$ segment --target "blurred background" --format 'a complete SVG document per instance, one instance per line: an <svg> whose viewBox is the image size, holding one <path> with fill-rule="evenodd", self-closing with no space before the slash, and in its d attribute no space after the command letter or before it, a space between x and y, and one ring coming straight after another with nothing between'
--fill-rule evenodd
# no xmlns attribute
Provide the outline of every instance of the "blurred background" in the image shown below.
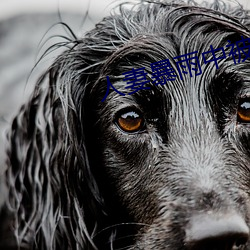
<svg viewBox="0 0 250 250"><path fill-rule="evenodd" d="M37 61L50 45L63 40L52 36L68 34L67 30L60 25L53 25L61 21L67 23L73 30L76 35L81 36L87 31L94 27L94 25L104 17L109 14L112 8L125 0L29 0L0 0L0 175L4 168L4 152L5 145L6 129L10 126L13 115L17 112L20 106L27 98L34 86L34 84L41 73L49 66L60 50L51 53L45 58L32 70ZM250 9L250 0L224 0L232 4L242 4L246 9Z"/></svg>
<svg viewBox="0 0 250 250"><path fill-rule="evenodd" d="M118 4L121 1L103 0L0 0L0 176L4 169L4 160L6 130L10 125L13 117L18 111L20 106L28 97L33 89L35 82L45 69L49 67L54 58L60 53L60 49L55 51L47 56L32 70L38 60L49 47L57 42L63 42L64 40L54 36L67 35L70 33L60 25L54 25L60 22L65 22L74 32L77 36L81 36L87 31L93 28L95 24L101 20L104 16L109 14L111 8Z"/></svg>

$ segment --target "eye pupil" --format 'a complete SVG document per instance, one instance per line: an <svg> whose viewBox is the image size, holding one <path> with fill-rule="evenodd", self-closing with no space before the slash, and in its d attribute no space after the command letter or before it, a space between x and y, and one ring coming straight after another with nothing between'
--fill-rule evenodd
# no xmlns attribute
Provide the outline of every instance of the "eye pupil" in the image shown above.
<svg viewBox="0 0 250 250"><path fill-rule="evenodd" d="M134 111L128 111L130 112L125 112L120 115L117 120L117 124L119 127L121 129L126 132L130 132L131 133L136 132L142 129L144 124L144 122L143 118L139 114Z"/></svg>
<svg viewBox="0 0 250 250"><path fill-rule="evenodd" d="M250 98L248 101L248 99L246 100L242 100L239 104L237 114L237 118L238 122L246 123L250 123Z"/></svg>

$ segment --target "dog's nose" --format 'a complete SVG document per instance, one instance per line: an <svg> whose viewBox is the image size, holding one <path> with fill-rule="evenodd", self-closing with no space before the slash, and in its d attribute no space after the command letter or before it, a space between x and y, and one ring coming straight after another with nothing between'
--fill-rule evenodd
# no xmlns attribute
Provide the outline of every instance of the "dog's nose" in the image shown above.
<svg viewBox="0 0 250 250"><path fill-rule="evenodd" d="M249 229L246 223L240 215L234 214L214 215L216 214L206 214L192 217L186 231L186 238L185 242L188 250L243 250L248 240L249 236Z"/></svg>

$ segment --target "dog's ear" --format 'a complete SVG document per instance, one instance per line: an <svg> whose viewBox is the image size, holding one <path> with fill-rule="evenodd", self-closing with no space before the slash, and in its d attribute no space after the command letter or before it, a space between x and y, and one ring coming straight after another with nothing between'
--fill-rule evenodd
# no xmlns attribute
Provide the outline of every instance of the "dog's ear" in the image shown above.
<svg viewBox="0 0 250 250"><path fill-rule="evenodd" d="M9 191L7 206L12 215L13 230L19 247L30 248L34 246L39 249L82 249L95 249L91 237L97 222L88 218L97 218L98 208L102 206L102 202L96 182L92 174L85 141L85 132L87 118L81 104L85 97L87 82L85 75L81 73L81 81L72 78L72 73L75 69L70 68L70 55L65 52L44 75L39 81L29 102L22 106L20 111L13 121L12 128L8 135L10 144L8 151L6 178ZM85 218L89 220L87 226Z"/></svg>
<svg viewBox="0 0 250 250"><path fill-rule="evenodd" d="M25 248L35 247L41 249L95 249L92 238L98 224L100 228L100 222L107 220L103 199L92 171L93 167L89 157L89 143L93 129L90 121L97 108L102 99L105 95L107 87L106 81L101 82L112 70L111 64L107 63L110 56L123 44L123 40L117 35L112 18L106 18L96 28L87 34L85 38L78 40L76 37L66 45L67 49L58 57L50 68L44 74L37 83L32 96L28 102L22 106L19 113L14 120L8 136L9 142L6 177L6 181L9 193L6 206L11 214L13 229L18 246ZM115 65L116 61L111 61Z"/></svg>

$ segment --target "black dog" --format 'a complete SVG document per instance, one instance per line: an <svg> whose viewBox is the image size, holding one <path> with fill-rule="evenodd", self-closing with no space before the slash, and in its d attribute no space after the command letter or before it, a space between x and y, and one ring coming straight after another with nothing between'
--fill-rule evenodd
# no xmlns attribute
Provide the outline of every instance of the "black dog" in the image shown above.
<svg viewBox="0 0 250 250"><path fill-rule="evenodd" d="M8 167L6 175L9 198L2 210L2 249L99 249L192 250L217 249L224 250L249 249L250 198L250 61L247 54L250 20L248 13L240 7L234 7L215 1L211 6L197 7L194 2L179 3L140 3L129 10L121 6L119 13L105 19L83 38L72 41L69 48L58 58L39 81L33 95L14 120L9 136ZM132 85L124 81L124 74L133 70L143 69L145 84ZM162 76L157 79L151 68L157 62L166 62L172 69L170 76ZM230 43L239 45L242 55L230 47ZM187 55L188 60L178 64L181 55ZM208 53L213 48L218 60ZM245 39L246 43L236 43Z"/></svg>

